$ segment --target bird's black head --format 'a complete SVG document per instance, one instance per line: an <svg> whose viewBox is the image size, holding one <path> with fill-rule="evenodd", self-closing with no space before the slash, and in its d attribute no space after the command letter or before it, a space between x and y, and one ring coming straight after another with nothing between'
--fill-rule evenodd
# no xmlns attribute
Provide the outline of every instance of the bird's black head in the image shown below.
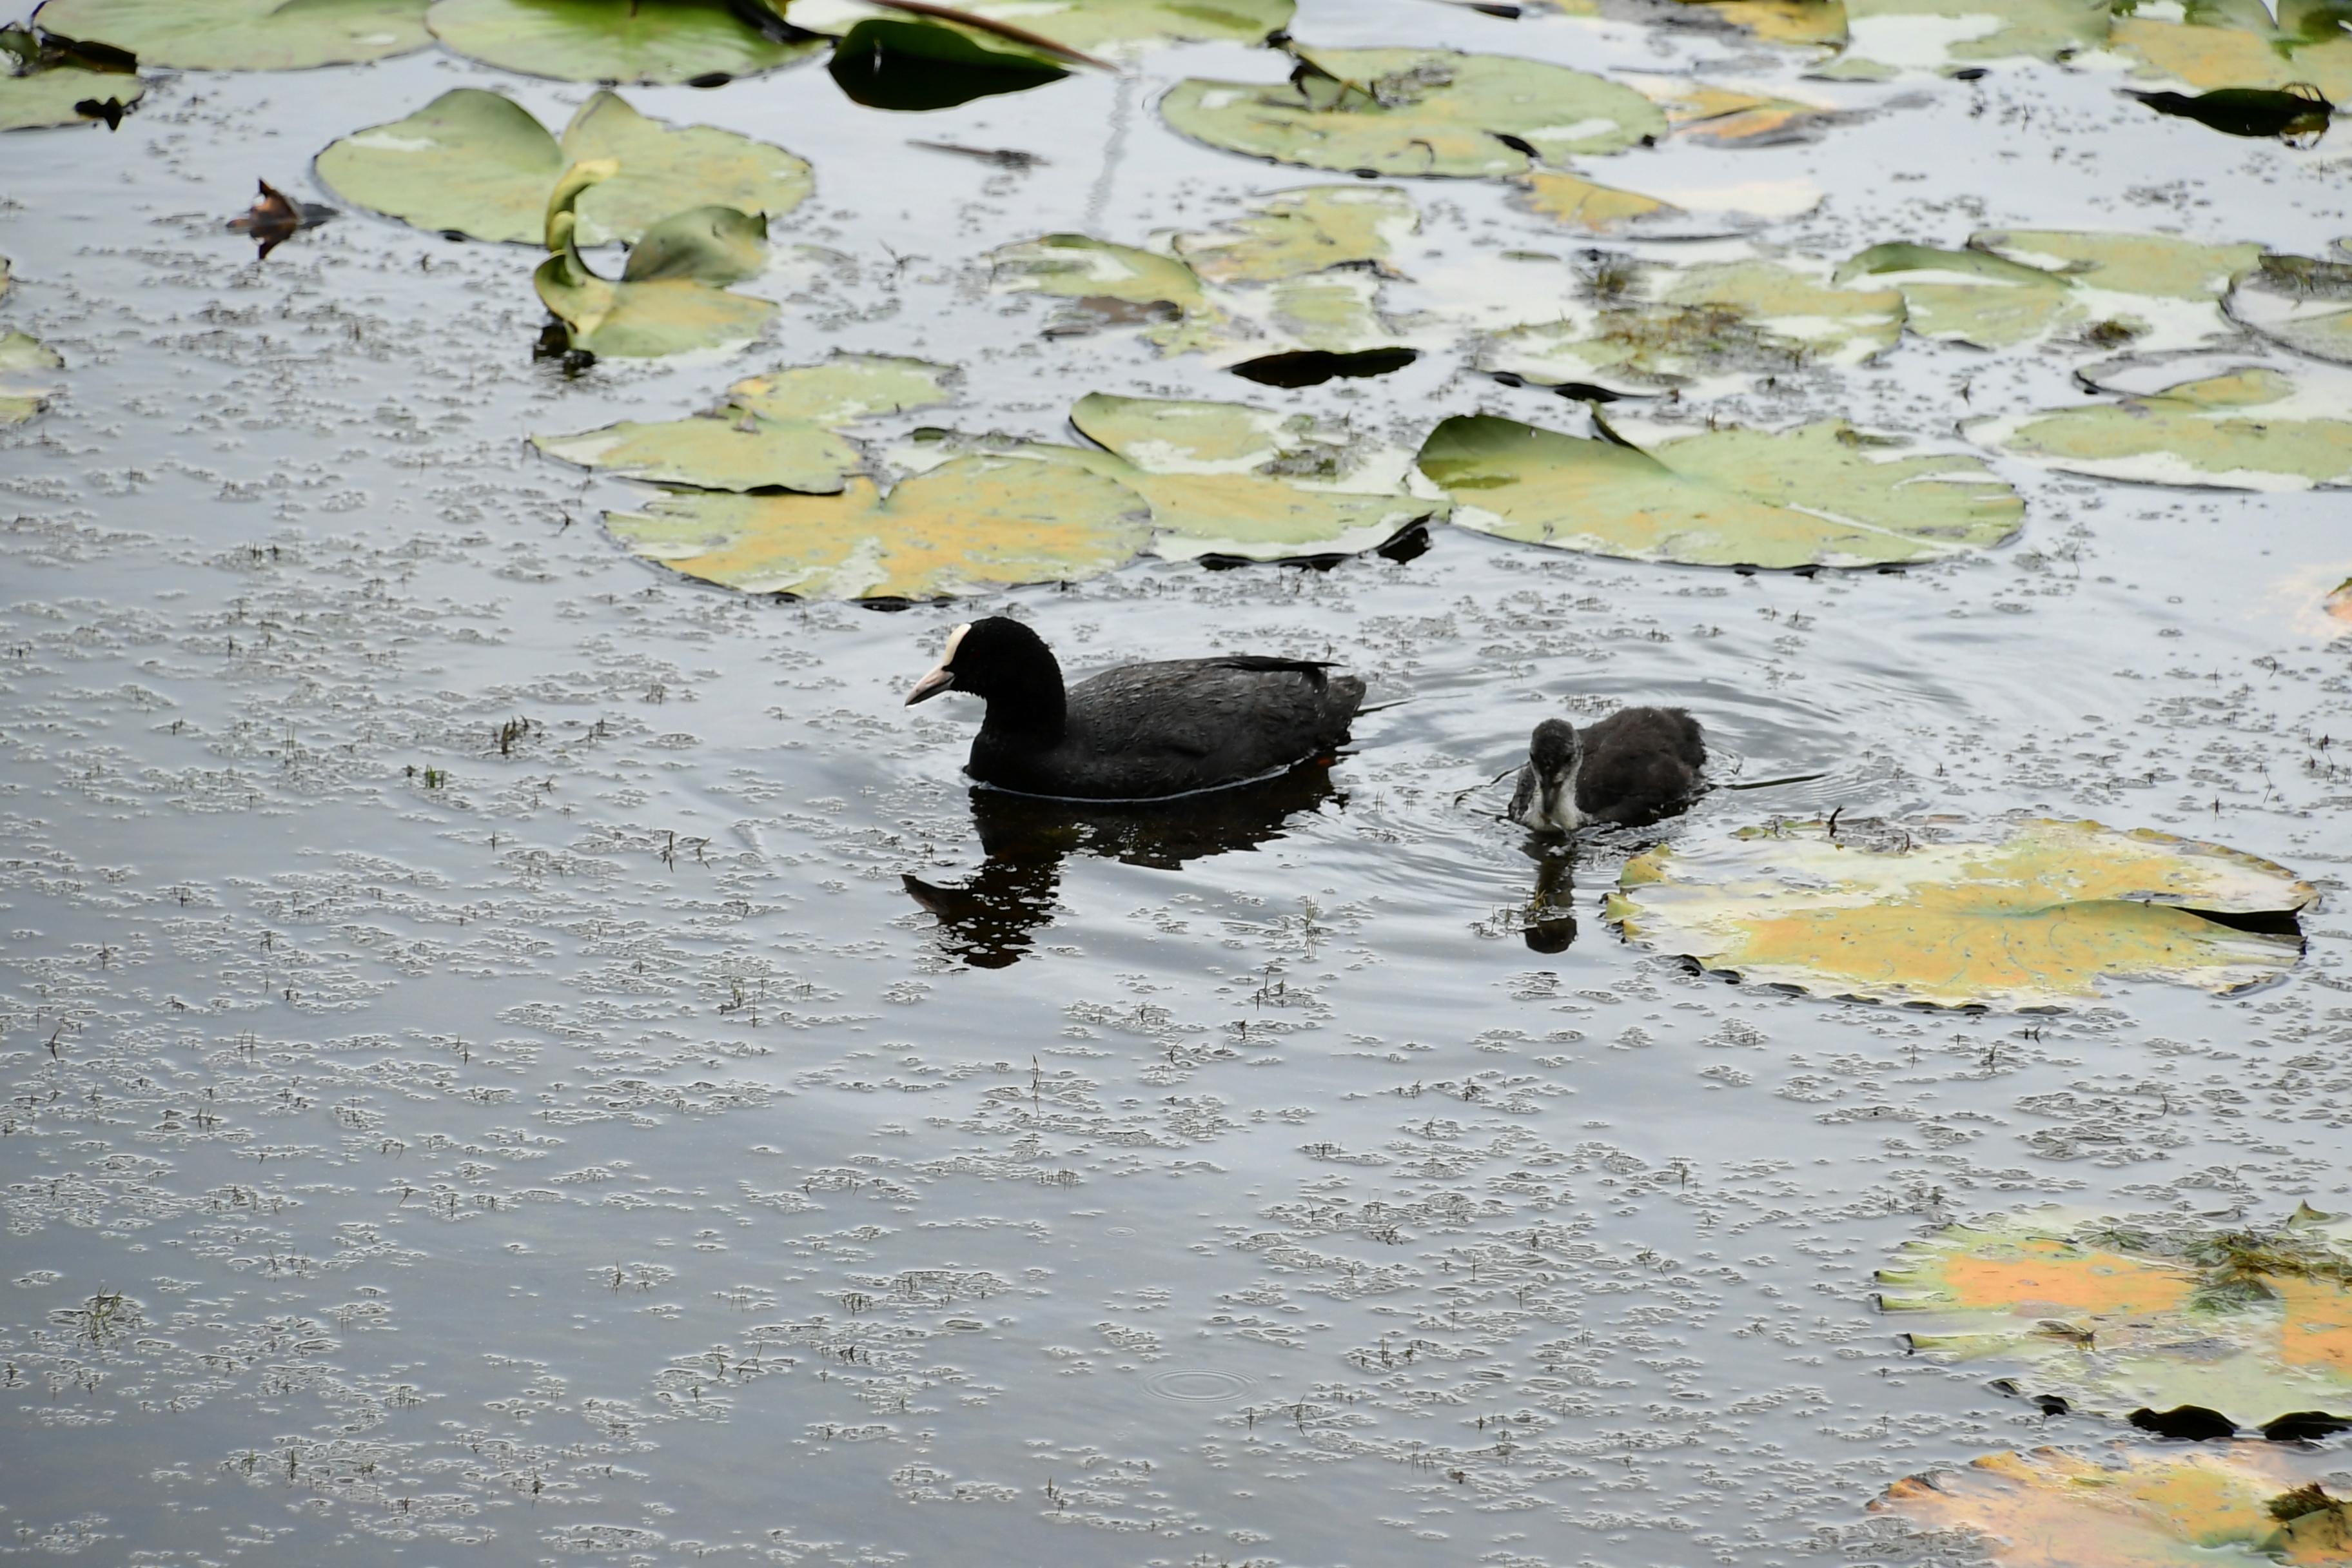
<svg viewBox="0 0 2352 1568"><path fill-rule="evenodd" d="M957 626L950 634L940 663L916 684L905 700L910 706L949 689L981 696L989 705L986 722L990 727L1043 731L1058 735L1065 719L1065 689L1058 663L1044 641L1028 626L1007 617L994 616Z"/></svg>
<svg viewBox="0 0 2352 1568"><path fill-rule="evenodd" d="M1563 720L1549 719L1536 726L1531 738L1529 761L1538 774L1547 779L1554 779L1573 769L1580 759L1580 741L1573 726Z"/></svg>

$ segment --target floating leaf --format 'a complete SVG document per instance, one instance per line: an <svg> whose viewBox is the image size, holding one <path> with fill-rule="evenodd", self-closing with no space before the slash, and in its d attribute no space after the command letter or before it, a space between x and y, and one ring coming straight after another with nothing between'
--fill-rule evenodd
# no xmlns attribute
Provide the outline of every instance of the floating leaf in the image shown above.
<svg viewBox="0 0 2352 1568"><path fill-rule="evenodd" d="M1106 452L1091 454L1063 449L1068 459L1118 479L1148 499L1160 533L1154 552L1173 559L1215 556L1263 561L1359 553L1446 510L1445 502L1403 494L1410 464L1406 453L1374 448L1318 426L1308 415L1286 416L1244 405L1118 397L1094 393L1073 407L1071 424Z"/></svg>
<svg viewBox="0 0 2352 1568"><path fill-rule="evenodd" d="M2274 1229L2155 1236L2053 1214L2029 1215L1986 1228L1955 1226L1907 1246L1895 1266L1879 1273L1882 1308L1913 1325L1906 1338L1914 1350L1938 1358L2016 1363L2013 1385L2030 1397L2059 1397L2078 1412L2114 1417L2191 1407L2235 1428L2272 1428L2288 1417L2352 1422L2352 1251L2343 1225L2304 1216Z"/></svg>
<svg viewBox="0 0 2352 1568"><path fill-rule="evenodd" d="M2273 491L2352 485L2352 377L2305 366L2293 374L2269 366L2221 363L2178 380L2189 366L2160 363L2089 373L2102 390L2131 393L2133 382L2158 381L2156 389L2105 403L1968 421L1962 431L1979 444L2065 471L2134 482Z"/></svg>
<svg viewBox="0 0 2352 1568"><path fill-rule="evenodd" d="M1796 47L1842 47L1849 40L1844 0L1684 0L1767 41Z"/></svg>
<svg viewBox="0 0 2352 1568"><path fill-rule="evenodd" d="M2109 0L1844 0L1850 42L1843 57L1818 74L1835 78L1875 79L1907 71L1952 72L1979 62L2027 58L2052 60L2105 44L2109 31Z"/></svg>
<svg viewBox="0 0 2352 1568"><path fill-rule="evenodd" d="M2307 86L2333 103L2352 102L2352 43L2326 5L2307 7L2311 28L2273 26L2267 13L2237 14L2238 26L2116 16L2112 40L2118 49L2142 60L2157 74L2201 90L2263 89L2277 92ZM2280 21L2295 18L2298 8L2293 0L2277 0ZM2193 10L2201 16L2213 8L2202 3Z"/></svg>
<svg viewBox="0 0 2352 1568"><path fill-rule="evenodd" d="M100 38L136 54L145 64L188 69L289 69L376 60L417 49L429 41L424 20L427 0L45 0L35 19L43 26L79 37Z"/></svg>
<svg viewBox="0 0 2352 1568"><path fill-rule="evenodd" d="M1899 342L1904 323L1904 298L1893 291L1864 292L1833 287L1774 262L1737 260L1674 270L1638 270L1622 280L1587 279L1586 298L1562 301L1559 320L1496 333L1479 351L1477 368L1543 385L1597 388L1611 395L1652 395L1670 390L1704 393L1738 389L1760 377L1789 374L1810 365L1848 366L1864 363Z"/></svg>
<svg viewBox="0 0 2352 1568"><path fill-rule="evenodd" d="M828 70L851 100L868 107L898 111L927 111L958 105L980 97L1026 90L1066 76L1067 63L1055 55L990 32L935 17L890 16L861 20L838 39Z"/></svg>
<svg viewBox="0 0 2352 1568"><path fill-rule="evenodd" d="M55 386L28 384L19 379L32 373L62 368L64 360L54 352L22 331L11 331L0 336L0 427L24 423L39 411ZM5 265L0 265L0 282L5 282Z"/></svg>
<svg viewBox="0 0 2352 1568"><path fill-rule="evenodd" d="M1837 119L1837 110L1824 106L1697 81L1688 78L1661 75L1633 75L1624 79L1665 110L1674 132L1689 139L1731 145L1771 145L1804 139Z"/></svg>
<svg viewBox="0 0 2352 1568"><path fill-rule="evenodd" d="M625 422L573 436L533 436L532 444L548 456L629 478L730 491L777 489L813 494L838 494L861 460L858 452L834 428L866 415L921 407L949 401L951 370L913 359L844 354L814 365L789 367L736 383L725 405L710 415L659 423Z"/></svg>
<svg viewBox="0 0 2352 1568"><path fill-rule="evenodd" d="M0 74L0 131L40 128L104 120L111 126L119 121L122 110L143 96L144 85L135 74L136 58L127 51L10 25L0 28L0 55L6 56L7 71Z"/></svg>
<svg viewBox="0 0 2352 1568"><path fill-rule="evenodd" d="M2102 976L2167 980L2223 994L2275 977L2295 963L2302 949L2292 916L2316 895L2282 868L2241 852L2151 831L2121 832L2093 823L2028 819L1993 831L1984 840L1874 842L1850 826L1841 839L1821 823L1781 824L1654 849L1628 862L1608 910L1631 940L1749 980L1861 1000L2020 1008L2060 1006L2097 996ZM2278 929L2243 929L2207 916L2269 919Z"/></svg>
<svg viewBox="0 0 2352 1568"><path fill-rule="evenodd" d="M1295 10L1294 0L969 0L957 8L1013 24L1080 51L1128 55L1150 47L1178 42L1231 42L1255 45L1288 26Z"/></svg>
<svg viewBox="0 0 2352 1568"><path fill-rule="evenodd" d="M667 84L753 75L798 60L822 47L819 40L789 37L782 26L761 26L747 18L751 7L726 0L434 0L426 18L432 33L456 52L522 74L576 81Z"/></svg>
<svg viewBox="0 0 2352 1568"><path fill-rule="evenodd" d="M1840 283L1864 279L1876 288L1893 287L1902 293L1910 329L1919 336L1963 342L1983 348L2005 347L2038 337L2058 325L2083 321L2087 313L2063 277L1979 250L1944 250L1901 241L1873 246L1845 263L1835 275Z"/></svg>
<svg viewBox="0 0 2352 1568"><path fill-rule="evenodd" d="M1382 275L1394 276L1387 262L1396 243L1416 232L1419 216L1411 198L1396 187L1353 184L1316 186L1276 194L1257 204L1255 212L1214 231L1177 236L1173 243L1177 254L1199 278L1223 283L1294 279L1336 267L1367 267Z"/></svg>
<svg viewBox="0 0 2352 1568"><path fill-rule="evenodd" d="M992 285L1006 291L1044 293L1076 300L1081 307L1118 323L1123 312L1102 310L1101 302L1136 308L1124 321L1153 322L1148 339L1169 352L1199 345L1222 316L1210 303L1200 279L1182 260L1076 234L1055 234L999 248L990 256Z"/></svg>
<svg viewBox="0 0 2352 1568"><path fill-rule="evenodd" d="M885 499L869 479L852 478L837 496L683 494L656 500L645 512L607 514L607 526L632 551L689 575L740 589L828 599L932 599L1030 583L1084 580L1130 561L1150 539L1149 508L1140 496L1110 479L1066 465L1008 455L965 456L902 481Z"/></svg>
<svg viewBox="0 0 2352 1568"><path fill-rule="evenodd" d="M2141 233L2035 230L1987 230L1970 236L1969 248L2064 278L2072 285L2121 293L2187 300L2218 299L2262 259L2263 247L2251 243L2211 245Z"/></svg>
<svg viewBox="0 0 2352 1568"><path fill-rule="evenodd" d="M546 239L551 255L534 275L534 286L551 312L565 324L572 349L611 357L653 357L742 341L757 334L776 308L772 302L729 292L721 285L756 274L764 255L765 219L724 207L700 207L672 216L648 228L630 255L620 281L607 280L590 270L576 246L573 205L582 191L615 171L610 160L578 164L559 182L548 213Z"/></svg>
<svg viewBox="0 0 2352 1568"><path fill-rule="evenodd" d="M2238 322L2301 353L2339 363L2352 363L2352 263L2266 255L2257 271L2242 279L2226 302L2229 314Z"/></svg>
<svg viewBox="0 0 2352 1568"><path fill-rule="evenodd" d="M1616 152L1666 133L1665 114L1642 95L1598 76L1512 57L1397 48L1294 51L1299 65L1289 83L1276 86L1187 79L1162 98L1160 112L1178 132L1226 150L1309 167L1390 175L1516 175L1537 166L1562 166L1572 154Z"/></svg>
<svg viewBox="0 0 2352 1568"><path fill-rule="evenodd" d="M2000 1568L2227 1568L2227 1564L2352 1563L2352 1531L2347 1531L2345 1505L2318 1484L2329 1468L2326 1455L2307 1455L2278 1444L2242 1442L2183 1453L2114 1450L2095 1458L2053 1447L1988 1455L1967 1465L1896 1481L1869 1508L1932 1531L1970 1531L1985 1539L1984 1554Z"/></svg>
<svg viewBox="0 0 2352 1568"><path fill-rule="evenodd" d="M1538 171L1528 177L1523 205L1531 212L1594 233L1610 232L1653 215L1675 213L1677 209L1660 199L1593 183L1575 174Z"/></svg>

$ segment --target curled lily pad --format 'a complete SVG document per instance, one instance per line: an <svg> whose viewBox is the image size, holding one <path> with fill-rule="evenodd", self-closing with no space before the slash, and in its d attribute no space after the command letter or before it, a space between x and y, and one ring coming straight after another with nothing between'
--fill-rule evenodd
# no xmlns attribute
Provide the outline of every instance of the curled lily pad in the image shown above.
<svg viewBox="0 0 2352 1568"><path fill-rule="evenodd" d="M1849 39L1844 54L1818 74L1835 78L1877 79L1909 71L1949 73L1986 61L2022 58L2058 59L2106 42L2109 25L2109 0L1844 0Z"/></svg>
<svg viewBox="0 0 2352 1568"><path fill-rule="evenodd" d="M527 75L581 81L667 84L759 74L803 58L822 47L821 41L794 35L778 19L772 26L754 23L759 6L719 0L434 0L425 20L435 37L460 54Z"/></svg>
<svg viewBox="0 0 2352 1568"><path fill-rule="evenodd" d="M2010 1382L2026 1396L2063 1398L2074 1411L2121 1418L2138 1411L2169 1413L2189 1406L2235 1428L2273 1428L2294 1419L2352 1421L2352 1239L2346 1226L2306 1211L2283 1226L2263 1229L2163 1235L2053 1214L2030 1215L1983 1228L1955 1226L1906 1247L1903 1258L1879 1275L1882 1308L1906 1321L1912 1349L1940 1359L2005 1363Z"/></svg>
<svg viewBox="0 0 2352 1568"><path fill-rule="evenodd" d="M776 308L772 302L730 292L722 285L757 274L764 258L765 220L728 207L706 206L677 214L650 226L631 251L621 280L609 280L590 270L577 247L573 205L580 193L617 168L609 159L577 165L560 180L548 212L546 239L551 255L533 277L541 301L564 324L572 350L615 357L654 357L742 341L758 334Z"/></svg>
<svg viewBox="0 0 2352 1568"><path fill-rule="evenodd" d="M1966 1531L1982 1539L1980 1555L2000 1568L2052 1568L2060 1564L2122 1568L2228 1568L2231 1565L2352 1563L2352 1529L2347 1529L2346 1502L2325 1490L2329 1458L2269 1443L2240 1442L2187 1452L2116 1450L2087 1455L2050 1447L1988 1455L1968 1464L1896 1481L1869 1509L1937 1531Z"/></svg>
<svg viewBox="0 0 2352 1568"><path fill-rule="evenodd" d="M2165 980L2224 994L2276 977L2298 961L2302 944L2292 917L2316 895L2284 868L2238 851L2147 830L2124 832L2086 822L2025 820L1962 840L1865 837L1850 825L1842 839L1822 823L1779 824L1654 849L1628 862L1607 911L1631 940L1754 981L1859 1000L2013 1008L2059 1007L2098 996L2103 976Z"/></svg>
<svg viewBox="0 0 2352 1568"><path fill-rule="evenodd" d="M146 64L189 69L289 69L376 60L420 48L430 40L424 23L426 0L45 0L35 18L42 26L79 37L100 38L136 54Z"/></svg>
<svg viewBox="0 0 2352 1568"><path fill-rule="evenodd" d="M859 21L837 40L828 69L850 100L866 107L902 111L926 111L952 107L983 96L1025 90L1065 77L1071 62L1059 55L984 29L933 16L888 15Z"/></svg>
<svg viewBox="0 0 2352 1568"><path fill-rule="evenodd" d="M1402 451L1377 449L1320 426L1307 415L1285 416L1245 405L1119 397L1094 393L1073 407L1070 422L1104 452L1070 454L1070 459L1116 479L1149 500L1160 534L1154 552L1177 560L1210 556L1264 561L1359 553L1446 510L1444 501L1406 494L1410 460Z"/></svg>
<svg viewBox="0 0 2352 1568"><path fill-rule="evenodd" d="M947 368L911 359L845 354L813 365L788 367L736 383L726 404L711 414L657 423L625 422L572 436L533 436L533 445L551 457L634 479L720 490L782 489L811 494L838 494L861 456L835 428L867 415L928 406L949 401L953 373Z"/></svg>
<svg viewBox="0 0 2352 1568"><path fill-rule="evenodd" d="M1150 539L1149 508L1141 497L1115 481L1070 466L1003 454L961 457L902 481L885 498L870 479L853 477L835 496L682 494L655 501L645 512L607 514L607 527L633 552L688 575L747 591L828 599L936 599L1029 583L1084 580L1130 561Z"/></svg>
<svg viewBox="0 0 2352 1568"><path fill-rule="evenodd" d="M40 128L101 121L117 124L123 110L143 95L143 84L136 75L136 58L127 51L9 25L0 32L0 131Z"/></svg>
<svg viewBox="0 0 2352 1568"><path fill-rule="evenodd" d="M61 356L21 331L0 334L0 426L21 424L33 417L56 388L38 374L64 367ZM5 267L0 267L0 282L5 282Z"/></svg>
<svg viewBox="0 0 2352 1568"><path fill-rule="evenodd" d="M2240 323L2301 353L2339 363L2352 363L2352 262L2266 255L2256 271L2243 279L2226 303L2230 315Z"/></svg>
<svg viewBox="0 0 2352 1568"><path fill-rule="evenodd" d="M1160 112L1179 133L1226 150L1309 167L1390 175L1509 176L1540 166L1562 167L1572 154L1617 152L1667 132L1665 113L1636 91L1589 73L1510 57L1398 48L1294 51L1298 65L1289 83L1276 86L1187 79L1162 98Z"/></svg>
<svg viewBox="0 0 2352 1568"><path fill-rule="evenodd" d="M580 244L636 239L650 224L686 206L715 204L774 217L793 210L814 188L808 164L787 151L712 127L670 127L640 114L614 93L598 92L575 113L559 142L523 107L499 94L457 88L406 119L356 132L329 146L317 161L321 180L345 200L422 227L494 241L528 242L541 237L548 202L559 175L574 162L610 158L619 165L614 177L583 193L577 205Z"/></svg>
<svg viewBox="0 0 2352 1568"><path fill-rule="evenodd" d="M1837 288L1779 263L1752 260L1707 264L1685 269L1588 274L1581 298L1562 302L1559 320L1496 333L1485 343L1476 361L1482 370L1545 385L1594 387L1620 395L1648 395L1673 390L1701 393L1735 389L1762 376L1786 374L1810 365L1848 366L1864 363L1899 342L1904 323L1904 298L1892 290L1867 292Z"/></svg>
<svg viewBox="0 0 2352 1568"><path fill-rule="evenodd" d="M2294 370L2223 361L2210 364L2155 363L2109 367L2084 374L2103 390L2127 394L2113 402L1969 421L1962 431L1982 445L2063 470L2134 482L2272 491L2352 486L2352 376L2305 365Z"/></svg>
<svg viewBox="0 0 2352 1568"><path fill-rule="evenodd" d="M1360 267L1393 277L1389 260L1396 243L1416 232L1419 216L1411 197L1393 186L1347 184L1316 186L1276 194L1257 204L1255 211L1215 231L1178 236L1173 243L1177 254L1202 279L1222 283L1264 281L1297 278L1337 267Z"/></svg>

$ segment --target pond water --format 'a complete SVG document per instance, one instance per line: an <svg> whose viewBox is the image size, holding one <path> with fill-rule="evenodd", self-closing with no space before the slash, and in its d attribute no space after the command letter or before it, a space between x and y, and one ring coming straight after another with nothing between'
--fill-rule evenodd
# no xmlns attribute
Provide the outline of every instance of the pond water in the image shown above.
<svg viewBox="0 0 2352 1568"><path fill-rule="evenodd" d="M716 89L628 89L645 113L755 134L811 161L818 194L778 227L780 318L747 349L566 371L535 357L534 249L455 242L349 210L268 257L221 226L261 178L315 201L314 153L457 85L496 86L558 125L591 89L502 74L436 48L363 68L163 77L123 126L13 134L0 237L16 282L0 314L65 356L58 399L0 441L0 1163L9 1237L0 1311L0 1538L23 1557L100 1562L1532 1564L1968 1561L1973 1549L1864 1511L1892 1479L2001 1447L2160 1440L2000 1395L1979 1370L1913 1358L1874 1305L1872 1271L1935 1226L2041 1203L2189 1219L2352 1207L2352 935L2343 925L2352 642L2319 604L2352 570L2342 492L2266 495L2099 483L1992 458L2028 505L2011 544L1896 573L1741 574L1546 552L1454 529L1327 569L1160 563L981 600L1035 624L1074 670L1223 648L1334 658L1368 676L1379 702L1336 767L1216 814L1070 824L974 805L958 773L978 712L962 699L899 706L970 602L883 611L733 595L631 558L599 523L632 489L536 455L524 437L688 412L740 374L847 348L960 366L961 404L897 421L1054 438L1084 393L1223 398L1317 412L1412 446L1440 416L1481 411L1581 431L1581 405L1479 374L1455 345L1391 375L1280 392L1110 330L1047 337L1056 302L989 291L986 251L1060 229L1131 242L1321 178L1180 140L1151 107L1182 76L1279 79L1268 52L1201 45L926 115L857 108L812 63ZM2282 862L2322 888L2297 969L2243 996L2135 983L2057 1016L1908 1011L1740 987L1624 942L1599 909L1626 854L1664 837L1835 809L1852 817L2033 812L2204 837ZM1828 193L1768 239L1832 258L1887 238L1954 247L1982 226L2155 229L2315 256L2351 227L2344 150L2230 138L2118 98L2116 71L2015 59L1978 79L1801 84L1853 114L1815 140L1728 151L1678 141L1639 156L1650 188L1791 181ZM1661 829L1606 832L1549 859L1494 813L1537 719L1654 700L1691 708L1740 781ZM1800 55L1670 19L1501 18L1428 0L1303 0L1293 33L1326 44L1440 46L1799 88ZM2080 351L1909 342L1876 364L1717 399L1686 416L1776 426L1834 415L1954 449L1960 416L2069 403ZM1402 182L1422 208L1400 298L1480 277L1507 321L1518 268L1570 267L1591 244L1473 181ZM919 140L1040 154L1025 171L915 146Z"/></svg>

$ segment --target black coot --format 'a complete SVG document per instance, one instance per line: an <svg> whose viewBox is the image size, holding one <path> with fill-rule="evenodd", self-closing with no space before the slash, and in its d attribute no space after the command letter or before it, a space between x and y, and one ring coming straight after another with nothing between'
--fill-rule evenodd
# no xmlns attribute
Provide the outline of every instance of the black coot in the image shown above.
<svg viewBox="0 0 2352 1568"><path fill-rule="evenodd" d="M992 617L955 628L940 664L908 692L909 706L950 689L981 696L988 705L965 770L984 784L1031 795L1096 800L1156 799L1234 785L1332 752L1343 742L1364 694L1364 683L1321 662L1245 656L1138 664L1114 668L1066 689L1052 650L1028 626L1006 617Z"/></svg>
<svg viewBox="0 0 2352 1568"><path fill-rule="evenodd" d="M1678 809L1700 790L1706 749L1700 723L1681 709L1638 707L1623 710L1580 731L1561 719L1546 720L1533 731L1528 762L1520 769L1508 816L1536 831L1571 832L1590 823L1626 824L1650 821Z"/></svg>

